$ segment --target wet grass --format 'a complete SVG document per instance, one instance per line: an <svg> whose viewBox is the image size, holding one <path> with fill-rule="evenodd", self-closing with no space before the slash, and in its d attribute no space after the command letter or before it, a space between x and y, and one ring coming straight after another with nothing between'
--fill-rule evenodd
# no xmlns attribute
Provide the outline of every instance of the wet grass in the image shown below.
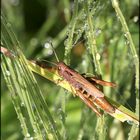
<svg viewBox="0 0 140 140"><path fill-rule="evenodd" d="M121 2L118 6L115 0L105 2L101 0L97 2L90 0L87 2L79 1L71 2L68 0L60 0L59 2L45 1L36 1L32 4L27 1L22 2L18 1L13 2L2 1L3 6L2 7L8 23L3 20L2 29L2 36L1 43L13 53L20 58L12 60L2 56L2 73L3 71L1 88L2 114L2 139L8 139L12 140L17 139L23 139L23 137L41 139L44 137L47 139L52 139L97 140L110 139L115 140L119 139L123 140L128 139L138 139L138 129L135 125L126 122L122 123L105 114L100 119L85 105L78 98L74 98L71 94L45 79L35 74L35 79L31 71L25 66L27 65L25 57L28 59L45 59L55 63L56 61L52 48L44 48L45 44L51 41L54 47L60 61L64 61L73 68L81 73L91 73L105 80L114 82L118 85L116 89L111 89L106 86L103 90L105 95L125 106L137 114L139 113L138 85L139 81L138 74L138 57L137 55L139 42L138 39L139 34L138 31L138 1L131 2L125 1ZM14 31L15 37L11 29L11 25ZM21 50L18 49L20 45Z"/></svg>

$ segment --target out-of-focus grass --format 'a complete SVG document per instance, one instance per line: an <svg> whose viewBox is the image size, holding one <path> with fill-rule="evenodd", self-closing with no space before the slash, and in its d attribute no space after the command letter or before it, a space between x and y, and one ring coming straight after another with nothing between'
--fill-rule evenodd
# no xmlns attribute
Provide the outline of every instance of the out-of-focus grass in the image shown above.
<svg viewBox="0 0 140 140"><path fill-rule="evenodd" d="M17 0L14 1L2 0L2 6L9 21L14 29L14 31L20 42L25 56L30 59L34 59L39 57L42 59L46 59L55 62L56 60L51 48L45 49L44 46L50 38L56 49L56 52L60 60L63 60L65 51L64 46L67 42L63 42L67 38L67 33L71 32L71 27L67 27L70 29L67 32L65 27L69 25L71 16L73 9L73 3L68 0L61 0L58 2L49 0L37 1L32 0L28 1L28 0L23 1ZM100 56L100 61L103 79L115 82L118 85L116 89L104 88L104 93L120 103L135 110L136 101L135 88L135 70L132 56L130 51L119 20L112 6L111 1L102 1L94 2L96 6L91 10L95 10L93 17L94 36L95 35L97 49ZM122 123L115 121L109 116L105 114L105 124L104 124L98 120L98 125L104 125L104 133L96 126L97 120L95 113L90 110L78 99L71 96L71 95L45 79L36 75L37 80L49 106L49 108L60 128L60 132L65 136L65 130L66 132L66 136L70 139L91 139L98 139L98 132L108 136L105 138L116 139L127 139L129 133L131 128L131 125L127 123ZM2 108L2 139L7 139L11 140L18 139L22 139L20 124L17 118L6 87L2 76L1 94ZM70 60L71 58L71 67L77 70L81 73L93 73L94 70L92 58L87 49L88 44L78 43L72 50ZM135 45L137 52L139 43L138 36L138 25L139 21L138 12L138 0L130 1L125 0L120 2L120 7L126 20ZM80 38L78 42L87 37L79 34L83 30L77 26L76 27L74 39L79 35ZM81 21L79 21L79 26L84 23L85 18L81 16ZM63 119L66 118L65 124L63 124ZM64 109L67 114L62 114ZM66 98L64 103L64 93ZM66 101L66 108L60 108L65 106Z"/></svg>

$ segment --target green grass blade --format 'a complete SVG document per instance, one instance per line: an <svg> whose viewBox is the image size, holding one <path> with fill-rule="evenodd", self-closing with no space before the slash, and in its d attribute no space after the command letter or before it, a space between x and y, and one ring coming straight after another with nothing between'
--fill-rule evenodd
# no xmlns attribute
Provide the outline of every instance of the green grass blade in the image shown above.
<svg viewBox="0 0 140 140"><path fill-rule="evenodd" d="M12 31L10 24L8 24L5 18L2 14L2 45L8 47L8 49L12 52L14 52L12 56L8 58L8 57L3 56L2 59L2 70L4 77L6 80L8 87L12 87L8 89L10 90L12 88L11 92L12 94L12 100L18 116L19 116L20 121L22 126L25 138L28 137L33 137L38 139L41 140L44 138L60 140L61 138L59 133L56 127L56 125L50 113L46 102L36 81L31 71L28 67L28 64L24 56L20 50L20 46L13 32ZM27 115L28 116L25 116L25 112L21 112L21 104L24 104ZM31 125L30 126L29 123L27 128L26 123L24 120L24 116L28 120ZM7 72L10 72L9 77L5 76ZM30 132L27 131L29 126Z"/></svg>

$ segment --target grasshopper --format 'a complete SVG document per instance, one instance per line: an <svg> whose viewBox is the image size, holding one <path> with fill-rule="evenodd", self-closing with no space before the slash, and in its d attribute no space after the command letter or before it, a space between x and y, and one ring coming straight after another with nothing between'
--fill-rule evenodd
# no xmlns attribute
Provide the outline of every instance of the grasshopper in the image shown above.
<svg viewBox="0 0 140 140"><path fill-rule="evenodd" d="M87 78L83 76L76 71L72 69L63 62L60 62L56 54L54 49L51 43L51 46L53 50L55 56L57 60L57 64L55 64L59 75L65 80L75 89L76 93L76 95L80 97L83 102L88 106L99 116L101 116L101 114L98 110L96 106L100 107L102 110L106 111L106 112L111 114L115 112L115 107L112 106L105 98L103 92L98 89L95 85L95 83L101 85L109 86L114 87L116 86L116 84L97 79L93 77L89 78Z"/></svg>
<svg viewBox="0 0 140 140"><path fill-rule="evenodd" d="M96 105L100 107L103 110L109 113L114 113L115 111L115 107L114 107L105 99L104 95L95 85L90 82L93 81L97 84L109 86L113 87L117 86L114 83L108 82L94 78L93 77L88 80L88 78L84 77L81 75L76 71L72 69L64 63L62 62L58 62L57 65L57 69L60 76L68 82L71 86L75 88L76 92L76 95L80 97L97 115L101 116L101 114L96 107Z"/></svg>

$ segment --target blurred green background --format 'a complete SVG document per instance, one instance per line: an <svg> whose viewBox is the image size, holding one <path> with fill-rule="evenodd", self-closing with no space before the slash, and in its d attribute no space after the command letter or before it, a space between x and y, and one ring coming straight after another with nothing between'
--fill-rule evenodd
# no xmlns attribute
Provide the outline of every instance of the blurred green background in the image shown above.
<svg viewBox="0 0 140 140"><path fill-rule="evenodd" d="M74 4L72 0L40 0L2 0L2 8L16 35L21 45L23 52L27 59L46 59L52 62L57 62L51 48L45 48L45 44L51 39L59 59L63 62L65 49L64 45L67 37L67 32L69 32L68 26L71 20ZM103 74L103 79L115 82L118 85L116 89L105 88L104 92L113 99L126 106L131 110L135 111L135 72L130 51L120 23L112 6L111 1L105 1L102 0L94 2L97 3L95 14L93 16L94 25L93 25L97 43L98 51L100 55L101 59L100 61ZM71 94L42 77L35 74L37 80L40 87L43 92L51 112L55 120L61 124L61 115L59 115L61 111L59 108L61 105L61 99L65 93L66 95L66 137L70 140L74 140L80 138L81 130L84 134L82 140L94 139L92 136L95 130L96 115L81 102L79 98L74 98ZM1 139L6 140L19 140L23 139L20 124L12 104L10 95L5 83L2 74L1 93ZM93 73L92 60L86 47L84 33L82 33L76 44L74 44L71 55L71 67L82 73ZM139 39L139 7L138 0L128 1L130 0L120 1L120 7L126 20L135 45L138 53ZM106 129L108 132L108 139L117 140L123 140L127 139L131 126L129 123L121 123L115 120L115 122L110 116L106 116L112 121ZM76 32L80 30L77 24ZM81 23L85 21L81 21ZM78 36L78 32L76 36Z"/></svg>

